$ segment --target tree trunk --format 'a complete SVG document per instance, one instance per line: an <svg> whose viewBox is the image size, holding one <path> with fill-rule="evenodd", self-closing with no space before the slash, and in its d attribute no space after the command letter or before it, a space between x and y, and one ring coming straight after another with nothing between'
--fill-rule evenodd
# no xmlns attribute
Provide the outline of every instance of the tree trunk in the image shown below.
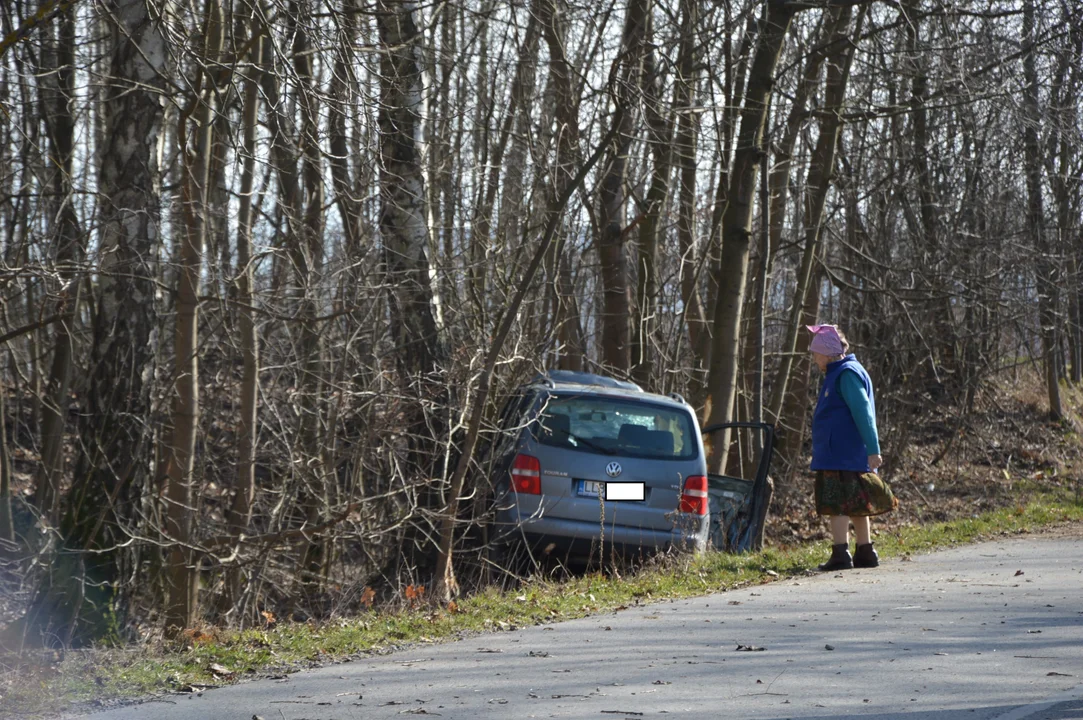
<svg viewBox="0 0 1083 720"><path fill-rule="evenodd" d="M759 174L760 196L759 258L755 264L756 270L751 298L750 339L746 344L745 373L747 392L750 397L749 421L761 424L764 420L765 322L767 288L771 249L770 244L771 210L769 182L770 178L769 153L765 152L761 158L761 166ZM753 526L757 529L753 542L753 550L761 550L767 509L773 487L766 482L754 484L751 507L755 509L753 516L760 523ZM751 432L752 447L742 465L742 478L754 477L765 448L763 435L758 432ZM765 125L769 128L771 102L769 97ZM761 510L764 517L757 517Z"/></svg>
<svg viewBox="0 0 1083 720"><path fill-rule="evenodd" d="M838 12L828 12L821 20L821 25L810 44L811 50L806 60L804 74L799 82L785 123L782 137L774 145L775 163L761 170L761 175L766 173L768 189L766 220L768 224L766 243L762 252L753 261L753 275L756 279L753 294L757 316L765 315L766 311L762 306L766 301L766 285L772 273L777 252L781 242L790 195L790 179L794 150L799 134L806 125L809 114L807 110L808 96L817 88L821 69L827 53L821 43L835 34ZM762 340L750 343L744 349L743 362L746 367L756 366L758 372L763 372L765 346ZM768 397L763 403L769 422L775 422L778 413L770 414L772 403ZM777 377L787 377L777 372L776 383L772 384L772 393L778 393ZM789 359L783 354L779 362L786 363ZM788 345L785 340L781 349L784 354ZM802 296L798 290L794 297Z"/></svg>
<svg viewBox="0 0 1083 720"><path fill-rule="evenodd" d="M342 0L341 34L330 85L330 92L333 102L329 104L329 162L336 201L345 235L345 257L356 258L362 253L360 223L362 214L360 199L354 195L354 184L350 177L349 160L350 153L347 134L347 122L353 108L357 90L352 45L356 41L358 8L356 0Z"/></svg>
<svg viewBox="0 0 1083 720"><path fill-rule="evenodd" d="M1027 228L1038 255L1037 261L1039 317L1042 340L1042 349L1050 419L1061 420L1063 415L1056 358L1057 348L1056 315L1057 297L1057 275L1055 266L1050 257L1050 244L1046 236L1042 179L1042 151L1039 135L1041 124L1041 111L1039 101L1039 83L1036 66L1035 0L1025 0L1023 8L1024 76L1024 149L1027 195Z"/></svg>
<svg viewBox="0 0 1083 720"><path fill-rule="evenodd" d="M524 179L531 137L534 133L532 111L534 106L540 37L538 14L528 7L529 18L516 72L516 78L512 87L512 104L505 126L510 134L510 147L504 167L504 175L502 184L498 174L501 164L494 161L490 173L490 193L495 197L498 190L500 199L499 221L492 251L493 257L499 257L510 246L520 242L520 223L527 218L529 209L524 200ZM547 128L543 125L537 134L543 137L547 136ZM545 107L542 111L543 116L552 110Z"/></svg>
<svg viewBox="0 0 1083 720"><path fill-rule="evenodd" d="M56 263L61 273L62 285L58 293L57 311L71 313L73 320L63 320L56 325L53 355L46 397L42 404L41 461L35 479L35 505L50 526L56 526L58 519L61 480L64 474L64 435L68 413L73 355L72 327L78 314L82 274L73 271L75 264L84 254L78 220L73 204L72 178L75 134L75 125L70 103L74 99L75 57L75 22L70 11L57 19L58 36L52 56L52 68L43 75L42 103L50 147L51 188L58 204L56 213Z"/></svg>
<svg viewBox="0 0 1083 720"><path fill-rule="evenodd" d="M599 270L603 289L602 344L602 362L610 371L626 377L631 365L629 326L631 298L625 250L624 188L635 118L633 112L625 112L605 163L599 190L600 207L598 229ZM632 0L627 9L621 47L622 69L614 90L616 104L626 107L640 79L649 0Z"/></svg>
<svg viewBox="0 0 1083 720"><path fill-rule="evenodd" d="M318 78L314 77L313 49L309 39L310 8L306 2L293 3L295 21L292 52L293 68L298 80L297 99L300 110L299 144L301 164L302 193L296 206L303 214L289 251L291 262L295 272L300 304L298 311L300 344L301 396L299 445L309 467L301 473L302 487L301 500L307 525L321 525L329 502L329 480L320 428L322 413L320 399L323 393L324 375L322 339L317 320L320 276L323 260L324 192L323 153L320 142ZM329 558L328 541L318 533L305 539L301 575L302 589L309 600L320 589Z"/></svg>
<svg viewBox="0 0 1083 720"><path fill-rule="evenodd" d="M1073 247L1072 239L1077 235L1079 226L1078 213L1082 183L1075 169L1078 165L1078 146L1070 131L1077 117L1076 100L1083 74L1083 69L1079 61L1083 52L1083 28L1071 24L1068 48L1060 53L1051 90L1051 106L1052 124L1045 165L1056 205L1057 228L1055 256L1063 258L1068 277L1077 282L1081 272L1078 246ZM1070 372L1064 371L1061 376L1069 377L1073 385L1083 381L1083 349L1080 335L1081 309L1079 293L1068 290L1068 322L1063 324L1062 338L1066 341Z"/></svg>
<svg viewBox="0 0 1083 720"><path fill-rule="evenodd" d="M812 266L820 245L826 197L834 176L837 149L842 128L842 116L855 45L847 41L852 8L845 7L833 11L836 15L831 45L833 49L827 62L824 107L820 115L819 130L807 177L804 214L805 246L795 291L793 309L769 406L769 421L778 422L797 345L797 338L804 326L800 323L801 305L812 276ZM853 33L855 37L860 35L867 7L861 9Z"/></svg>
<svg viewBox="0 0 1083 720"><path fill-rule="evenodd" d="M727 193L728 204L722 219L722 275L715 306L712 327L712 346L705 412L707 426L732 420L737 379L742 305L747 281L753 197L762 145L763 126L775 68L795 10L793 5L772 0L764 5L756 51L750 71L734 162ZM722 439L707 438L709 468L715 473L724 466L729 440L727 433L721 433Z"/></svg>
<svg viewBox="0 0 1083 720"><path fill-rule="evenodd" d="M488 310L485 304L486 292L489 285L486 264L499 255L500 248L507 242L507 238L492 238L492 217L498 192L502 198L501 224L512 226L499 233L502 237L510 232L512 237L517 233L512 224L519 220L519 207L512 212L512 206L521 202L523 164L525 160L524 119L529 115L529 103L534 88L539 40L537 15L530 13L520 54L509 95L509 103L496 144L488 153L488 177L484 188L479 188L473 224L475 231L470 240L471 256L471 292L480 317L486 317ZM513 144L506 167L503 159L510 139ZM502 187L500 182L502 170L506 174ZM517 125L519 131L512 136Z"/></svg>
<svg viewBox="0 0 1083 720"><path fill-rule="evenodd" d="M729 188L730 160L734 153L733 140L740 110L740 100L746 88L750 57L753 47L753 40L759 37L757 19L749 13L746 27L741 36L736 65L727 55L725 70L726 106L721 114L723 144L719 151L717 179L715 183L715 195L712 206L709 239L704 250L705 256L703 265L709 268L707 275L707 292L705 308L713 308L716 303L722 275L720 246L719 237L721 233L722 219L728 205L727 195ZM693 386L696 406L701 406L705 399L710 353L710 332L705 332L699 348L694 348L697 365L696 370L697 376Z"/></svg>
<svg viewBox="0 0 1083 720"><path fill-rule="evenodd" d="M549 68L555 103L554 118L556 126L556 159L552 171L554 179L550 186L550 208L552 208L556 190L574 174L575 163L579 153L579 99L576 95L573 79L573 69L566 56L567 0L537 0L536 8L550 54ZM552 266L555 277L555 323L559 345L559 368L578 371L583 369L585 350L580 313L574 290L570 260L564 256L565 237L555 245Z"/></svg>
<svg viewBox="0 0 1083 720"><path fill-rule="evenodd" d="M105 3L105 14L110 20L110 77L103 106L106 119L98 183L101 260L99 275L100 298L96 308L85 418L81 431L81 451L61 528L64 550L53 562L28 615L28 628L48 643L81 644L117 636L127 610L118 572L132 506L131 498L146 482L150 439L145 420L150 415L150 393L157 353L155 288L159 209L157 160L161 117L160 92L163 84L160 75L169 60L163 37L144 0L114 0Z"/></svg>
<svg viewBox="0 0 1083 720"><path fill-rule="evenodd" d="M192 143L189 148L188 112L182 114L177 140L183 161L181 184L183 213L185 225L182 237L175 309L176 315L174 350L174 393L172 415L172 441L166 446L165 461L168 505L166 533L171 544L168 558L169 599L165 614L166 633L174 635L194 624L198 591L197 561L190 549L194 495L192 483L196 436L199 418L198 347L198 302L203 249L206 245L209 220L209 184L216 120L214 107L215 95L213 75L203 68L214 67L222 50L223 36L223 18L216 0L208 0L203 32L205 64L198 66L194 85Z"/></svg>
<svg viewBox="0 0 1083 720"><path fill-rule="evenodd" d="M800 81L786 121L784 134L776 146L775 161L769 176L770 204L770 244L772 256L780 244L785 223L786 211L789 206L790 186L790 176L793 169L793 155L795 146L802 129L806 126L810 114L807 109L809 95L815 90L821 69L829 51L823 45L834 48L833 40L838 40L839 16L837 10L828 11L827 16L812 43L813 48L806 60L804 75Z"/></svg>
<svg viewBox="0 0 1083 720"><path fill-rule="evenodd" d="M434 371L443 352L437 326L435 306L439 301L430 283L428 210L419 148L421 124L420 105L423 92L419 43L421 39L412 3L383 1L379 3L378 21L381 43L389 50L381 59L380 145L381 163L381 203L380 222L389 279L395 289L392 322L404 372L410 380Z"/></svg>
<svg viewBox="0 0 1083 720"><path fill-rule="evenodd" d="M323 191L322 156L318 141L318 98L312 73L311 47L308 38L308 4L292 3L290 16L293 41L291 52L294 75L298 81L296 98L301 124L299 128L295 127L292 114L286 112L273 69L274 53L271 42L262 42L262 67L259 76L266 102L268 131L271 138L271 159L277 173L285 224L284 243L291 270L292 313L297 319L298 416L295 443L297 454L307 460L296 471L301 488L297 510L303 525L318 525L325 502L327 477L320 445L320 417L319 400L322 377L321 341L317 326L318 269L323 257ZM322 538L307 534L302 552L301 594L306 597L319 589L324 561Z"/></svg>
<svg viewBox="0 0 1083 720"><path fill-rule="evenodd" d="M919 275L929 298L929 310L935 331L933 363L937 360L950 373L956 370L955 333L950 300L950 289L943 287L939 267L947 262L940 238L941 221L938 215L936 194L933 186L934 177L929 160L930 133L927 108L929 76L919 46L921 0L909 0L906 10L907 16L915 19L906 26L908 40L907 47L910 62L907 70L912 76L910 105L912 117L913 141L913 159L917 176L917 185L920 208L920 235L923 242L926 261L924 271ZM934 377L940 377L939 368L932 367Z"/></svg>
<svg viewBox="0 0 1083 720"><path fill-rule="evenodd" d="M795 486L794 478L798 467L798 461L807 426L809 393L812 363L808 350L811 334L807 332L798 334L795 352L795 361L791 367L790 377L786 382L787 391L776 425L778 436L777 452L786 474L783 482L775 485L782 495L788 495ZM823 272L819 265L823 251L821 246L821 256L818 260L810 281L804 291L794 302L800 304L799 326L815 323L819 313Z"/></svg>
<svg viewBox="0 0 1083 720"><path fill-rule="evenodd" d="M440 297L432 281L429 256L430 250L429 212L421 147L423 82L421 60L421 36L413 3L380 1L377 19L381 44L385 49L380 65L379 151L380 155L380 235L382 240L391 309L391 325L401 386L411 399L401 422L408 441L408 479L421 483L419 505L427 511L421 522L430 522L428 513L446 512L445 485L433 479L442 473L437 468L436 442L447 426L446 419L433 417L426 407L434 406L444 413L449 406L449 390L442 380L442 369L447 354L440 313ZM411 526L400 561L412 565L416 560L430 566L435 554L432 531Z"/></svg>
<svg viewBox="0 0 1083 720"><path fill-rule="evenodd" d="M821 25L810 45L812 49L807 58L803 76L800 80L785 123L782 137L774 146L775 161L768 174L768 191L769 195L767 216L769 225L766 252L756 259L754 276L765 281L771 276L776 255L780 246L789 202L794 149L801 132L806 125L810 114L807 109L808 97L818 87L820 70L827 56L825 40L835 36L838 22L838 12L825 13L826 20L821 18ZM745 352L744 359L746 365L760 362L750 346ZM769 423L777 420L777 412L771 413L772 403L768 397L765 407ZM787 377L779 372L772 386L773 393L778 392L777 377ZM756 286L754 297L759 298L765 289ZM789 345L784 341L782 349L783 354ZM787 357L783 355L780 362L787 363ZM801 292L796 292L794 297L801 297Z"/></svg>
<svg viewBox="0 0 1083 720"><path fill-rule="evenodd" d="M675 95L675 110L678 114L674 145L675 161L678 169L679 203L677 230L680 259L680 274L681 296L695 372L706 368L710 331L708 327L698 282L696 242L696 199L698 124L699 113L692 111L696 101L697 79L700 67L698 59L696 30L699 24L699 3L695 0L681 0L681 32L678 56Z"/></svg>
<svg viewBox="0 0 1083 720"><path fill-rule="evenodd" d="M661 222L669 195L673 153L673 123L663 104L661 72L652 49L654 34L648 7L644 65L641 82L649 145L653 164L650 184L638 233L635 309L631 358L634 380L644 388L652 387L654 379L654 352L652 348L657 326L655 315L658 288L657 275L657 256L662 234Z"/></svg>
<svg viewBox="0 0 1083 720"><path fill-rule="evenodd" d="M243 140L244 157L241 174L238 215L237 256L238 273L236 278L237 296L240 307L240 340L243 362L238 423L237 471L233 498L227 524L229 533L238 539L249 530L255 493L255 459L258 423L257 418L259 382L259 340L255 319L254 271L252 254L253 192L256 129L258 116L261 45L267 38L259 38L249 53L251 65L243 82ZM228 605L235 607L242 594L242 575L239 568L231 568L227 575ZM254 37L262 32L253 22L251 26Z"/></svg>
<svg viewBox="0 0 1083 720"><path fill-rule="evenodd" d="M7 441L6 417L7 413L6 402L6 389L0 386L0 557L5 555L14 548L15 537L11 503L11 475L12 471Z"/></svg>

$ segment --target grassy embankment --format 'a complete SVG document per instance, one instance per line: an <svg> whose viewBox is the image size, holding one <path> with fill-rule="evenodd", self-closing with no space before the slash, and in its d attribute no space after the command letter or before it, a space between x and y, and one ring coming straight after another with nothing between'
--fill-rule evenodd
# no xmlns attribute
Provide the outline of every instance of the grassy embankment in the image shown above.
<svg viewBox="0 0 1083 720"><path fill-rule="evenodd" d="M693 596L803 575L824 558L827 544L822 542L739 556L710 553L698 559L669 559L622 578L593 575L557 582L536 579L511 592L490 591L465 599L452 608L413 607L377 608L358 617L320 624L280 624L274 627L237 632L213 630L192 635L179 645L158 644L126 649L103 649L68 653L63 660L34 665L42 659L30 656L6 659L7 672L0 677L0 716L33 717L119 699L219 686L239 679L284 673L361 653L381 653L408 644L441 642L474 632L496 631L569 619L659 600ZM1083 521L1083 503L1078 490L1020 486L1017 505L946 522L898 528L875 537L882 558L890 560L990 537L1030 532L1061 523Z"/></svg>

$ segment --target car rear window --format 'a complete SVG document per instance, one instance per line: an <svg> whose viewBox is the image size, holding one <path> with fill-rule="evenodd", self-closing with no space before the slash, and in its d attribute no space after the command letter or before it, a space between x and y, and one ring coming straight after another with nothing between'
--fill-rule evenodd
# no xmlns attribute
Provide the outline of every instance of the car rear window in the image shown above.
<svg viewBox="0 0 1083 720"><path fill-rule="evenodd" d="M693 459L698 453L693 420L688 412L658 404L586 395L567 396L551 395L545 400L534 430L535 437L544 445L573 449L599 454L621 455L657 459Z"/></svg>

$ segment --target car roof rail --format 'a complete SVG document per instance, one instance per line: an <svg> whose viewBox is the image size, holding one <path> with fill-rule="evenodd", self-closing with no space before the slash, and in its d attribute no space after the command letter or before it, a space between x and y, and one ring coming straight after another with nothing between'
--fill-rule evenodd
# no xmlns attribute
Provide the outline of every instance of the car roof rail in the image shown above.
<svg viewBox="0 0 1083 720"><path fill-rule="evenodd" d="M667 396L680 403L684 404L688 404L684 397L678 393L672 392Z"/></svg>
<svg viewBox="0 0 1083 720"><path fill-rule="evenodd" d="M589 385L643 392L642 388L634 383L591 373L566 370L550 370L536 376L532 382L545 384L551 387L558 383Z"/></svg>

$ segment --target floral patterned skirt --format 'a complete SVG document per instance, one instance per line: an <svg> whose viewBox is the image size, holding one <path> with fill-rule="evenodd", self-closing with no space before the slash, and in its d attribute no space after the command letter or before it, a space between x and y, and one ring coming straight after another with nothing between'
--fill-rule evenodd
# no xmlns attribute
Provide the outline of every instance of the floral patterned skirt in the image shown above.
<svg viewBox="0 0 1083 720"><path fill-rule="evenodd" d="M818 470L815 479L815 499L817 514L825 516L845 516L860 517L880 515L891 511L897 508L898 502L887 483L876 473L866 472Z"/></svg>

